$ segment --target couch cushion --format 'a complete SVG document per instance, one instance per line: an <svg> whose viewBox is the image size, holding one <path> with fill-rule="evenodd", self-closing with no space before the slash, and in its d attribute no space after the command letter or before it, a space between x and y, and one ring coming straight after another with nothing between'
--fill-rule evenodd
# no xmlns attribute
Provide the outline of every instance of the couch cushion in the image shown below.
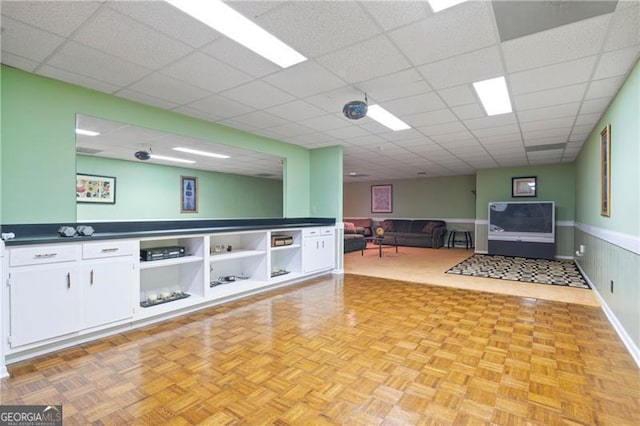
<svg viewBox="0 0 640 426"><path fill-rule="evenodd" d="M436 228L437 228L439 224L436 222L430 221L423 227L422 231L423 233L432 234L435 229Z"/></svg>
<svg viewBox="0 0 640 426"><path fill-rule="evenodd" d="M409 232L414 233L422 233L424 226L428 223L432 221L428 220L423 220L419 219L417 220L413 220L410 227Z"/></svg>
<svg viewBox="0 0 640 426"><path fill-rule="evenodd" d="M344 218L343 221L352 223L356 227L363 227L361 228L371 227L371 219L369 218Z"/></svg>
<svg viewBox="0 0 640 426"><path fill-rule="evenodd" d="M379 226L381 226L385 232L395 232L394 222L391 220L385 220L381 222L380 222Z"/></svg>
<svg viewBox="0 0 640 426"><path fill-rule="evenodd" d="M392 219L393 225L393 230L394 232L398 232L405 233L410 232L410 226L412 222L412 220L411 220Z"/></svg>
<svg viewBox="0 0 640 426"><path fill-rule="evenodd" d="M344 234L355 234L357 233L355 224L354 224L350 222L344 222Z"/></svg>

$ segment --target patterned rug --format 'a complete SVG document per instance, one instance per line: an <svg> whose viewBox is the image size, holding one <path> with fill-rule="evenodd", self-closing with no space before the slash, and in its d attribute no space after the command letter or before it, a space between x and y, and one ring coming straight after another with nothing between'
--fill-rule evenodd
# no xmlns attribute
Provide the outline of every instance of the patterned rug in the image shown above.
<svg viewBox="0 0 640 426"><path fill-rule="evenodd" d="M534 283L558 285L589 289L588 284L573 261L561 261L490 255L475 254L450 269L445 273L471 276L492 278Z"/></svg>

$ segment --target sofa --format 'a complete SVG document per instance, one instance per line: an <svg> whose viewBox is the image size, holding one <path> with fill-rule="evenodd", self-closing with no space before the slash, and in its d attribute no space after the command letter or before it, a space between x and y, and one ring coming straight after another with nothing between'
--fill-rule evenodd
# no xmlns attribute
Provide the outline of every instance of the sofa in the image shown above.
<svg viewBox="0 0 640 426"><path fill-rule="evenodd" d="M365 231L364 227L356 227L353 223L349 222L344 222L344 246L343 250L345 254L346 253L356 251L360 251L366 247L365 235Z"/></svg>
<svg viewBox="0 0 640 426"><path fill-rule="evenodd" d="M446 222L441 220L419 219L410 220L406 219L392 219L378 220L370 218L362 219L346 218L342 220L346 223L352 223L356 229L361 228L363 236L372 236L376 228L381 227L384 229L384 244L393 244L395 238L399 246L421 247L432 248L442 248L445 244L445 237L447 233Z"/></svg>

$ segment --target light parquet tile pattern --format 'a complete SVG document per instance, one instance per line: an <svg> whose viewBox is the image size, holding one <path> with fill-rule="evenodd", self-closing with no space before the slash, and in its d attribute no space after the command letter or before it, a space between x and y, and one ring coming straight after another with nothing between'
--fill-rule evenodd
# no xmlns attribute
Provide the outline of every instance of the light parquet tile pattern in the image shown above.
<svg viewBox="0 0 640 426"><path fill-rule="evenodd" d="M0 404L63 404L65 425L106 424L316 425L331 424L366 425L443 424L640 425L640 373L600 308L352 275L339 278L324 276L293 287L239 301L10 366L11 377L1 381Z"/></svg>

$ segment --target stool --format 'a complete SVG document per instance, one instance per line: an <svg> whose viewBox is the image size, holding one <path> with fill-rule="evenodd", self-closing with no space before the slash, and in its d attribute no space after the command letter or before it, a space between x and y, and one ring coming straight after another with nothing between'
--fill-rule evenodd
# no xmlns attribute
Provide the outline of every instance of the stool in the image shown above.
<svg viewBox="0 0 640 426"><path fill-rule="evenodd" d="M455 247L455 242L465 242L465 248L468 249L473 248L473 241L472 236L470 231L457 230L453 229L454 230L449 230L449 233L447 243L447 247L450 248ZM455 238L460 234L461 239L463 236L464 240Z"/></svg>

